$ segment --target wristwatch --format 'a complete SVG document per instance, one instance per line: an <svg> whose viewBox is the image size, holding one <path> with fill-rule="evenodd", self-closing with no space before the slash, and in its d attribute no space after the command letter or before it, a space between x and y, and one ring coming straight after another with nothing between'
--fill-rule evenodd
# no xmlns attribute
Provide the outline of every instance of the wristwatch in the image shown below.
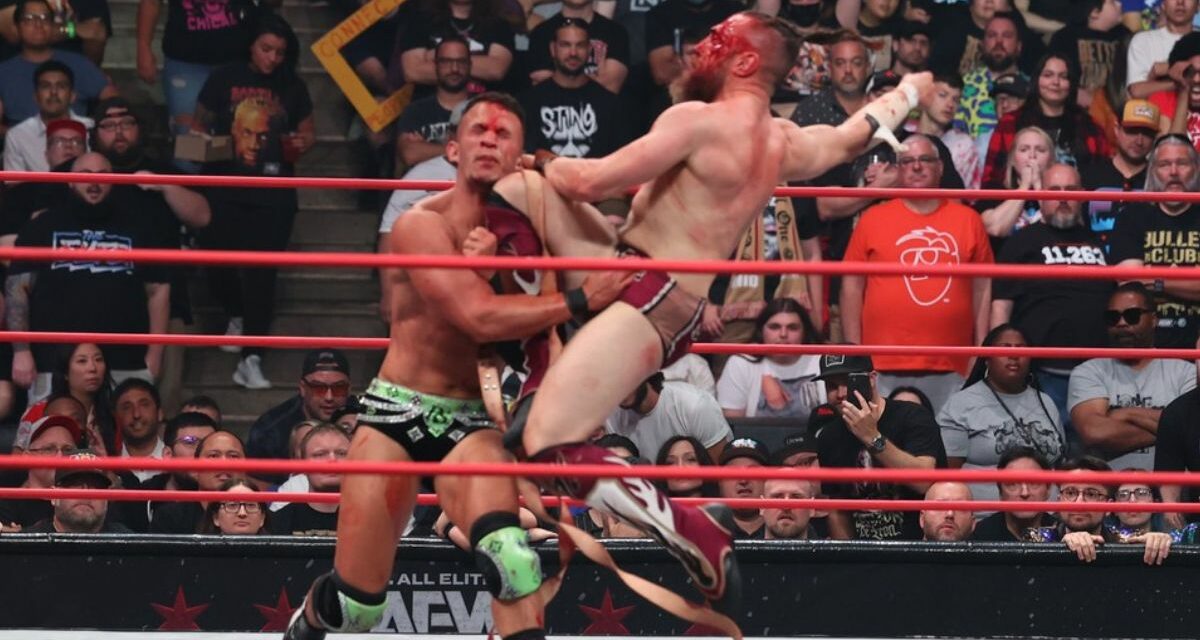
<svg viewBox="0 0 1200 640"><path fill-rule="evenodd" d="M882 453L886 447L888 441L886 437L881 434L879 434L867 444L868 450L873 454Z"/></svg>

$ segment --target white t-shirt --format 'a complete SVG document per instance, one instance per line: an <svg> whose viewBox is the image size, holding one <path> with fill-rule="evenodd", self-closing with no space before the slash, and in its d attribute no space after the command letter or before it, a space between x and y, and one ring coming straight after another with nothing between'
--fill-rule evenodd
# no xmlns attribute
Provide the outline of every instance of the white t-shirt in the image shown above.
<svg viewBox="0 0 1200 640"><path fill-rule="evenodd" d="M1182 35L1171 33L1164 27L1135 34L1130 41L1127 54L1127 87L1137 82L1146 81L1153 65L1159 62L1164 62L1168 60L1172 48Z"/></svg>
<svg viewBox="0 0 1200 640"><path fill-rule="evenodd" d="M1103 358L1089 360L1074 368L1069 380L1067 406L1069 411L1085 401L1101 398L1108 399L1110 409L1135 407L1161 409L1181 395L1196 387L1196 369L1194 364L1182 360L1156 359L1140 370L1135 370L1120 360ZM1134 468L1153 470L1155 447L1151 446L1121 455L1108 462L1114 470Z"/></svg>
<svg viewBox="0 0 1200 640"><path fill-rule="evenodd" d="M744 356L734 356L728 360L717 384L717 398L722 409L745 411L745 417L807 417L813 408L827 401L824 382L812 380L820 373L819 356L807 355L790 364L780 364L764 358L756 362ZM768 391L764 396L763 389L764 382L768 387Z"/></svg>
<svg viewBox="0 0 1200 640"><path fill-rule="evenodd" d="M619 409L609 416L605 425L606 431L628 437L638 448L642 458L653 461L664 442L677 435L692 436L708 448L732 437L732 431L714 397L691 385L681 382L665 382L658 401L653 409L644 416L632 410Z"/></svg>
<svg viewBox="0 0 1200 640"><path fill-rule="evenodd" d="M664 377L666 381L674 381L685 382L694 386L711 395L716 396L716 388L715 381L708 363L699 355L689 353L662 370Z"/></svg>

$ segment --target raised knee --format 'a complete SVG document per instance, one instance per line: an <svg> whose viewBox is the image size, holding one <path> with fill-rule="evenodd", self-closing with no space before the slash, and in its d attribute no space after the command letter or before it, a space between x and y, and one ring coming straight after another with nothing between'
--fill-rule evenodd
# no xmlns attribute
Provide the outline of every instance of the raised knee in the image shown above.
<svg viewBox="0 0 1200 640"><path fill-rule="evenodd" d="M519 517L514 513L498 511L482 515L474 524L471 531L471 543L478 567L483 574L489 589L493 596L502 601L515 600L535 593L542 583L542 572L538 555L528 544L528 535L519 525Z"/></svg>
<svg viewBox="0 0 1200 640"><path fill-rule="evenodd" d="M386 592L368 593L347 585L335 571L319 577L314 584L312 592L313 602L313 609L321 626L330 631L341 633L363 633L371 631L382 620L385 608Z"/></svg>

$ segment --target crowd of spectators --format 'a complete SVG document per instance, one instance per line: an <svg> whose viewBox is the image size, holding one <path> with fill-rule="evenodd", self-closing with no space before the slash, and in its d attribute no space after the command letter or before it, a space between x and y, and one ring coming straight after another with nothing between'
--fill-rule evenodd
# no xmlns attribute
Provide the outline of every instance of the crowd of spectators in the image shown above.
<svg viewBox="0 0 1200 640"><path fill-rule="evenodd" d="M837 125L909 72L934 71L937 99L910 115L902 152L880 147L809 182L816 186L951 188L1196 192L1200 180L1200 38L1196 0L757 0L573 0L521 3L493 0L421 0L405 3L347 46L345 56L370 90L381 97L410 82L414 99L394 125L370 136L373 174L446 179L455 171L443 152L459 106L483 89L509 90L526 109L526 147L579 157L603 156L649 128L708 28L734 12L750 8L786 17L806 36L799 59L772 102L779 115L802 125ZM676 465L1105 470L1197 470L1197 363L1143 357L1095 359L882 355L688 357L644 382L596 432L614 454L637 462ZM168 1L160 57L153 46L159 3L142 0L137 16L136 61L141 81L163 84L170 131L230 136L232 157L208 163L166 161L150 141L148 113L119 94L103 69L111 24L106 3L19 0L0 16L0 115L6 170L290 176L315 141L315 106L298 67L300 41L283 17L248 0ZM709 340L723 342L1098 347L1193 347L1200 336L1200 287L1195 280L1051 280L908 276L737 276L717 278L701 325ZM17 455L339 459L346 456L358 411L348 359L335 349L314 350L303 361L295 396L263 411L244 438L228 427L212 397L164 401L164 392L178 393L179 366L160 346L14 344L0 353L0 411L15 427ZM1004 199L820 197L772 199L730 259L938 264L1190 266L1200 263L1200 209L1188 202L1124 203ZM0 244L88 249L180 248L285 249L298 209L297 191L9 182L0 201ZM294 476L34 470L4 479L14 485L229 491L223 503L0 500L0 531L119 532L328 535L337 529L337 505L271 503L270 490L336 492L341 478L320 472ZM1193 542L1196 530L1181 514L1074 513L1066 503L1059 512L737 510L739 538L1060 541L1086 561L1101 543L1145 544L1147 563L1160 563L1172 542ZM147 264L76 260L6 264L3 321L7 330L164 333L192 323L187 271ZM676 496L1124 502L1191 499L1184 488L1070 483L929 484L668 481L665 489ZM232 335L271 333L276 274L274 269L213 269L204 274ZM232 380L249 391L269 388L261 348L228 348L240 355ZM423 193L398 190L383 207L379 245L385 251L392 225ZM602 536L636 535L634 528L584 511L577 522ZM411 535L447 534L430 509L413 517ZM594 203L619 226L628 202ZM382 272L380 311L388 320L390 272Z"/></svg>

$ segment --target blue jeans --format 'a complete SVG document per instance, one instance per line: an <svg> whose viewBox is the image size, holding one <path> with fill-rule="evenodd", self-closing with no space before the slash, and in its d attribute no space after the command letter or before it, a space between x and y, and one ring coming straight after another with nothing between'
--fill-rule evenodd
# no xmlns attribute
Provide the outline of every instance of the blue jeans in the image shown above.
<svg viewBox="0 0 1200 640"><path fill-rule="evenodd" d="M190 128L190 120L195 110L195 106L200 92L205 82L216 66L184 62L165 57L162 75L163 87L172 130L175 134L186 133ZM185 118L184 124L180 124L180 115Z"/></svg>

